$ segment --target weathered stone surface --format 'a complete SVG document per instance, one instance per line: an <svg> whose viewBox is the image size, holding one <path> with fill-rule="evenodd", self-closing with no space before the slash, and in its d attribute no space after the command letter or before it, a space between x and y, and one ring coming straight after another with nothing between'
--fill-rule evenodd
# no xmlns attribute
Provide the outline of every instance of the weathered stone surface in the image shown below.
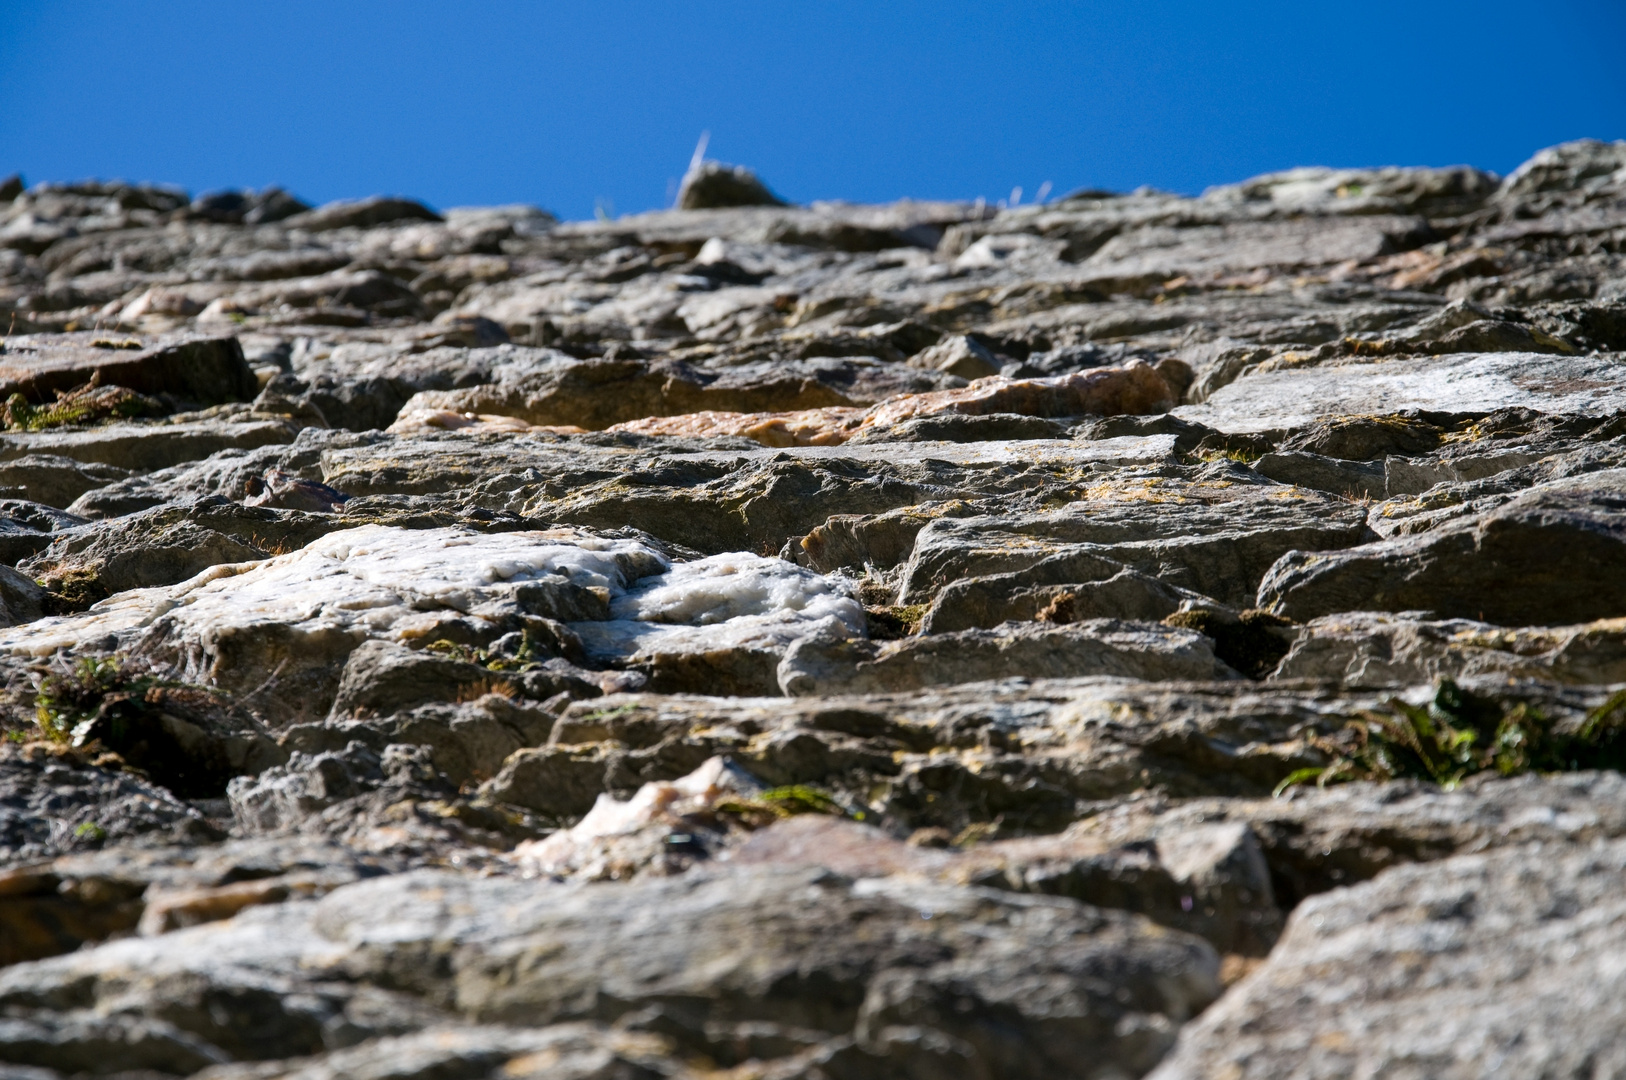
<svg viewBox="0 0 1626 1080"><path fill-rule="evenodd" d="M279 737L284 749L312 754L345 749L351 742L360 742L379 753L393 743L428 748L434 768L457 785L489 779L501 770L507 758L519 750L547 742L557 711L568 704L556 695L545 702L508 697L500 675L489 673L479 683L458 685L460 701L446 702L418 699L410 709L381 709L377 716L360 709L345 711L347 686L342 682L334 710L322 723L294 724ZM590 684L574 687L577 697L593 696L598 688ZM352 661L377 644L368 643L352 655ZM481 694L487 685L495 689ZM537 680L527 680L533 689Z"/></svg>
<svg viewBox="0 0 1626 1080"><path fill-rule="evenodd" d="M682 178L676 206L684 210L697 210L739 206L782 206L787 204L771 192L754 173L742 166L729 166L716 161L697 160Z"/></svg>
<svg viewBox="0 0 1626 1080"><path fill-rule="evenodd" d="M134 590L111 598L87 613L38 623L31 634L14 637L8 647L36 657L109 638L176 665L180 671L234 693L268 693L262 706L285 717L315 718L327 712L348 654L368 637L425 644L441 638L482 644L523 627L527 618L562 620L608 618L611 598L636 579L663 570L667 562L657 550L632 540L602 539L572 530L487 536L456 529L417 531L372 526L332 533L297 552L260 562L220 565L172 588Z"/></svg>
<svg viewBox="0 0 1626 1080"><path fill-rule="evenodd" d="M0 488L6 498L23 499L63 509L87 491L118 481L128 475L129 470L105 463L82 462L69 457L45 454L12 458L0 463Z"/></svg>
<svg viewBox="0 0 1626 1080"><path fill-rule="evenodd" d="M268 471L276 471L320 482L322 457L325 450L377 441L378 436L305 427L290 441L280 439L247 448L212 449L198 461L188 461L147 473L117 480L87 491L71 504L76 512L92 518L115 517L158 506L216 495L240 502L252 497Z"/></svg>
<svg viewBox="0 0 1626 1080"><path fill-rule="evenodd" d="M1186 1031L1168 1075L1520 1075L1614 1067L1610 904L1626 794L1618 768L1626 719L1621 477L1626 470L1626 145L1583 141L1544 150L1504 180L1472 168L1291 169L1188 196L1084 191L1029 205L784 203L748 171L697 159L675 209L563 224L535 206L432 209L394 197L309 206L280 189L202 194L117 182L0 186L0 308L15 396L0 413L0 1073L8 1077L729 1077L775 1080L1146 1075Z"/></svg>
<svg viewBox="0 0 1626 1080"><path fill-rule="evenodd" d="M1353 610L1426 611L1443 618L1472 618L1508 626L1562 624L1616 617L1626 612L1626 472L1616 469L1538 485L1480 518L1470 518L1414 537L1387 540L1322 555L1295 552L1283 556L1259 585L1259 604L1298 620Z"/></svg>
<svg viewBox="0 0 1626 1080"><path fill-rule="evenodd" d="M1626 683L1626 619L1613 619L1572 626L1504 628L1468 620L1429 621L1406 616L1358 612L1314 619L1302 629L1274 673L1276 678L1337 679L1353 686L1403 685L1438 679L1504 673L1508 676L1584 684Z"/></svg>
<svg viewBox="0 0 1626 1080"><path fill-rule="evenodd" d="M1056 678L1103 675L1150 680L1199 680L1231 677L1235 674L1213 655L1211 642L1201 635L1156 624L1097 619L1063 625L1005 624L993 629L930 634L881 644L817 635L801 638L788 652L778 668L778 682L785 692L796 696L893 692L1004 678Z"/></svg>
<svg viewBox="0 0 1626 1080"><path fill-rule="evenodd" d="M364 1038L445 1024L452 1017L536 1027L600 1017L633 1023L642 1009L665 1037L724 1061L736 1036L784 1032L789 1048L760 1057L790 1057L805 1048L873 1072L926 1067L1015 1077L1077 1075L1081 1059L1140 1073L1161 1055L1177 1026L1217 993L1215 954L1201 940L1064 899L1022 897L985 889L899 882L850 882L822 871L768 872L745 870L630 885L544 886L431 873L398 876L337 889L318 902L249 909L234 920L13 967L0 974L0 1001L27 1024L71 986L82 1024L120 1004L130 1023L162 1020L170 1042L151 1064L191 1072L207 1059L264 1059L278 1052L321 1053ZM261 1017L252 1027L232 1022L248 1008ZM851 925L854 934L829 936L829 925ZM423 958L442 953L449 965L425 964Z"/></svg>
<svg viewBox="0 0 1626 1080"><path fill-rule="evenodd" d="M727 755L769 785L810 784L842 794L853 805L909 828L944 827L955 833L974 823L997 819L1016 831L1061 829L1085 804L1150 788L1179 796L1267 794L1293 770L1324 761L1313 739L1338 731L1363 708L1379 708L1384 696L1297 689L1253 690L1245 682L1149 684L1096 678L964 684L911 694L764 699L703 698L678 695L615 695L570 706L554 725L547 746L517 754L491 785L491 797L559 814L583 814L601 790L629 796L641 782L681 778L711 756ZM566 804L536 805L566 789L573 793Z"/></svg>
<svg viewBox="0 0 1626 1080"><path fill-rule="evenodd" d="M1222 430L1238 432L1280 431L1303 426L1327 416L1385 414L1422 409L1447 414L1484 414L1500 408L1527 408L1554 414L1611 415L1626 411L1626 401L1620 393L1622 361L1615 356L1553 357L1520 352L1420 359L1388 359L1306 367L1284 365L1271 371L1256 371L1212 394L1203 405L1182 406L1175 415Z"/></svg>
<svg viewBox="0 0 1626 1080"><path fill-rule="evenodd" d="M864 358L818 357L793 363L740 365L713 371L679 363L612 360L592 360L552 365L552 369L460 390L426 390L414 395L402 408L509 416L542 426L568 425L594 431L646 418L709 411L761 413L868 404L879 399L960 383L954 376L934 376Z"/></svg>
<svg viewBox="0 0 1626 1080"><path fill-rule="evenodd" d="M329 516L233 504L220 496L209 496L192 502L175 504L116 519L73 526L49 537L49 545L18 565L20 570L46 583L71 577L80 588L94 588L102 597L127 590L174 584L214 565L253 561L298 548L343 524Z"/></svg>
<svg viewBox="0 0 1626 1080"><path fill-rule="evenodd" d="M308 529L322 537L299 551L263 561L224 562L170 589L132 588L79 615L50 620L6 642L17 654L37 656L114 641L232 693L266 695L259 706L285 718L310 719L328 711L351 651L369 638L424 647L440 640L469 647L495 645L506 635L527 634L592 663L644 670L655 685L738 693L773 689L775 667L788 644L814 628L858 636L864 631L861 609L838 585L781 560L747 555L719 556L672 566L656 546L574 530L481 534L462 529L416 530L376 526L332 532L333 519L287 511L245 510L222 501L202 507L232 522L261 517L267 529ZM98 562L94 544L78 556L65 550L55 572L107 576L177 575L189 560L220 560L223 555L184 530L191 542L166 555L162 531L128 563L117 554ZM559 692L592 693L587 674L569 663L507 679L487 674L489 682L547 697ZM364 688L373 676L355 673L347 706L373 708L393 703L386 693ZM214 533L226 557L257 552L222 533ZM444 662L430 661L413 669L448 677ZM149 512L160 526L174 512Z"/></svg>
<svg viewBox="0 0 1626 1080"><path fill-rule="evenodd" d="M18 572L6 567L0 567L0 622L9 625L28 622L41 616L44 612L47 601L46 593L36 582Z"/></svg>
<svg viewBox="0 0 1626 1080"><path fill-rule="evenodd" d="M252 399L258 388L235 337L205 337L189 335L146 341L132 337L71 334L61 335L20 336L8 339L0 356L0 397L19 393L32 402L49 402L53 391L64 392L92 381L120 386L148 395L169 394L180 400L208 406Z"/></svg>
<svg viewBox="0 0 1626 1080"><path fill-rule="evenodd" d="M901 575L900 603L929 601L944 585L989 574L1023 571L1062 555L1073 558L1074 568L1050 563L1030 582L1035 585L1096 581L1114 576L1124 564L1170 584L1245 607L1273 562L1291 550L1315 551L1357 544L1369 536L1363 509L1348 502L1300 489L1246 479L1247 473L1215 467L1188 476L1148 473L1113 476L1075 492L1065 510L1005 517L937 518L921 528Z"/></svg>
<svg viewBox="0 0 1626 1080"><path fill-rule="evenodd" d="M1157 1078L1388 1075L1475 1077L1489 1074L1556 1075L1579 1070L1606 1075L1622 1068L1619 1004L1620 890L1626 875L1626 845L1617 842L1595 847L1529 847L1455 858L1425 867L1399 867L1366 884L1310 899L1297 910L1276 953L1231 995L1183 1032L1177 1050L1152 1075Z"/></svg>
<svg viewBox="0 0 1626 1080"><path fill-rule="evenodd" d="M363 642L347 659L332 708L333 717L357 714L370 718L389 715L436 702L457 702L491 693L524 696L543 702L563 693L575 697L592 697L600 692L593 673L578 668L562 655L548 655L558 649L583 658L581 643L564 626L557 624L520 632L521 642L494 643L490 665L456 659L450 652L414 650L385 640ZM504 645L513 653L524 652L523 658L505 655Z"/></svg>
<svg viewBox="0 0 1626 1080"><path fill-rule="evenodd" d="M733 554L680 563L633 586L609 605L607 620L571 623L589 658L624 665L645 675L650 690L728 694L772 693L780 683L776 671L786 650L809 633L840 641L864 635L863 611L842 586L779 559Z"/></svg>
<svg viewBox="0 0 1626 1080"><path fill-rule="evenodd" d="M306 229L312 231L351 227L366 228L405 220L440 221L441 217L420 203L405 199L376 196L371 198L351 201L336 201L292 216L287 222L289 227Z"/></svg>
<svg viewBox="0 0 1626 1080"><path fill-rule="evenodd" d="M140 471L159 469L205 457L228 448L248 449L289 442L295 433L286 422L229 414L218 416L185 413L161 422L116 424L100 428L0 435L0 461L39 456L67 458L90 465L108 465Z"/></svg>
<svg viewBox="0 0 1626 1080"><path fill-rule="evenodd" d="M665 1038L645 1032L584 1023L560 1023L535 1030L496 1025L433 1026L412 1034L380 1037L310 1060L213 1066L203 1074L209 1080L261 1080L270 1068L278 1075L301 1080L334 1080L361 1075L416 1076L451 1074L467 1076L547 1077L551 1080L597 1080L604 1077L660 1077L683 1074L682 1053Z"/></svg>
<svg viewBox="0 0 1626 1080"><path fill-rule="evenodd" d="M1280 926L1267 867L1252 831L1245 824L1195 825L1185 831L1167 830L1154 845L1112 845L1081 834L986 843L961 849L903 843L873 828L818 814L789 819L752 835L727 855L736 864L782 866L820 866L851 877L918 877L1040 894L1067 896L1096 906L1137 912L1162 924L1206 937L1220 952L1262 955L1273 945Z"/></svg>
<svg viewBox="0 0 1626 1080"><path fill-rule="evenodd" d="M4 789L0 799L0 862L13 863L113 841L129 844L157 844L181 841L202 842L219 838L218 828L203 815L165 790L119 770L98 767L83 754L62 752L49 746L0 744L0 774Z"/></svg>
<svg viewBox="0 0 1626 1080"><path fill-rule="evenodd" d="M229 918L245 908L324 894L340 884L409 868L410 861L301 838L231 840L214 847L130 847L117 844L19 865L0 872L0 922L6 929L5 947L0 948L0 966L59 954L136 930L149 937L176 929Z"/></svg>
<svg viewBox="0 0 1626 1080"><path fill-rule="evenodd" d="M922 616L920 627L925 634L950 633L976 627L994 627L1008 620L1023 621L1044 617L1044 621L1061 624L1110 617L1158 621L1176 612L1183 603L1204 603L1206 598L1124 566L1106 555L1077 550L1048 556L1029 567L1011 572L961 577L940 589Z"/></svg>
<svg viewBox="0 0 1626 1080"><path fill-rule="evenodd" d="M956 496L1004 495L1035 504L1076 490L1079 480L1116 465L1166 461L1174 443L1169 436L1078 442L940 444L902 449L887 445L763 449L750 443L721 445L673 440L654 443L630 435L473 437L450 433L438 437L391 440L330 451L323 456L324 481L352 495L447 495L453 505L475 506L590 527L633 527L670 542L715 555L733 551L777 551L838 513L875 513Z"/></svg>
<svg viewBox="0 0 1626 1080"><path fill-rule="evenodd" d="M1626 835L1619 797L1626 788L1617 772L1582 772L1553 776L1474 777L1450 792L1418 781L1294 787L1281 797L1265 799L1195 799L1183 802L1150 800L1125 804L1070 828L1097 843L1125 845L1176 835L1194 827L1224 823L1247 826L1259 840L1278 902L1289 908L1306 897L1370 879L1393 867L1530 844L1585 845Z"/></svg>

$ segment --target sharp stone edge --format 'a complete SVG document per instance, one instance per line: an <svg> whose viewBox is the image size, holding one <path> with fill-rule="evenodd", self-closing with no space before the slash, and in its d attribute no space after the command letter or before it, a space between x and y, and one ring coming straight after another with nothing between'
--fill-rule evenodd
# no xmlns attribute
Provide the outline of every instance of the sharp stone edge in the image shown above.
<svg viewBox="0 0 1626 1080"><path fill-rule="evenodd" d="M440 210L396 197L309 206L280 189L202 194L116 183L0 185L0 668L0 1076L77 1077L1111 1078L1626 1074L1620 1019L1626 808L1626 142L1547 148L1504 179L1472 169L1296 169L1187 197L1083 191L1031 206L787 204L749 170L696 158L670 211L570 224L527 205Z"/></svg>

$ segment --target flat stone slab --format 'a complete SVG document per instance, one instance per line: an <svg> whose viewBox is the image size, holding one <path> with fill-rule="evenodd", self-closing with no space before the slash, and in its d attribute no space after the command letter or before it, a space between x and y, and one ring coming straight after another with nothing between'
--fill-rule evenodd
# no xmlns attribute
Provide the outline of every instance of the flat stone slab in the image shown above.
<svg viewBox="0 0 1626 1080"><path fill-rule="evenodd" d="M1242 433L1290 429L1338 415L1379 415L1414 409L1448 413L1488 413L1498 409L1520 407L1553 414L1609 415L1626 409L1626 363L1613 356L1558 356L1528 353L1500 353L1439 356L1296 368L1248 374L1214 393L1205 404L1176 408L1173 415L1227 432Z"/></svg>
<svg viewBox="0 0 1626 1080"><path fill-rule="evenodd" d="M1617 841L1588 848L1546 845L1397 868L1368 883L1309 899L1296 910L1281 943L1265 965L1182 1033L1177 1051L1152 1074L1153 1080L1224 1077L1251 1080L1281 1077L1421 1076L1450 1080L1494 1076L1617 1076L1626 1062L1621 1026L1626 1020L1626 964L1620 937L1626 926L1626 844Z"/></svg>
<svg viewBox="0 0 1626 1080"><path fill-rule="evenodd" d="M154 470L207 457L224 449L247 449L292 441L297 432L281 420L262 419L239 423L226 420L207 419L172 423L119 423L84 429L0 434L0 462L30 455L50 455L86 463L113 465L138 471Z"/></svg>
<svg viewBox="0 0 1626 1080"><path fill-rule="evenodd" d="M169 393L205 405L252 399L260 388L236 337L184 334L145 338L123 334L72 333L11 338L0 351L0 400L18 392L34 402L50 401L54 391L66 391L97 378L102 385L116 385L147 394Z"/></svg>
<svg viewBox="0 0 1626 1080"><path fill-rule="evenodd" d="M784 460L890 462L927 459L961 465L1100 463L1114 465L1156 464L1172 457L1175 451L1176 435L1122 436L1103 440L1030 440L963 443L943 442L856 444L735 451L701 451L669 455L674 458L702 461L741 460L747 461Z"/></svg>

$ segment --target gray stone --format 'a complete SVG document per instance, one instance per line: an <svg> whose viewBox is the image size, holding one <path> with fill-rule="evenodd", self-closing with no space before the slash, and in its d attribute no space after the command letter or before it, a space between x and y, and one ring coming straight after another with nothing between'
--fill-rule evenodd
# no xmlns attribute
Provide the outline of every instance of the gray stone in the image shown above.
<svg viewBox="0 0 1626 1080"><path fill-rule="evenodd" d="M174 584L214 565L255 561L294 550L344 524L330 516L233 504L219 495L178 503L103 522L81 524L51 536L49 546L19 564L19 569L45 582L72 577L80 589L90 585L103 596L127 590Z"/></svg>
<svg viewBox="0 0 1626 1080"><path fill-rule="evenodd" d="M404 875L339 888L314 904L251 909L232 921L13 967L0 974L0 1000L14 1015L42 1010L70 984L76 1003L137 1022L157 1017L222 1057L254 1060L284 1047L301 1054L331 1052L366 1037L443 1025L452 1018L536 1028L594 1018L649 1024L667 1037L726 1061L733 1038L761 1025L808 1032L825 1053L876 1073L907 1066L1017 1077L1078 1075L1079 1054L1132 1074L1149 1068L1170 1044L1176 1027L1216 995L1216 956L1201 940L1065 899L1016 896L997 890L887 881L854 883L822 871L768 872L745 870L627 885L543 886L438 873ZM856 935L829 935L830 924L862 928ZM424 1002L414 1008L393 1003L409 994ZM322 980L323 968L344 980Z"/></svg>
<svg viewBox="0 0 1626 1080"><path fill-rule="evenodd" d="M1117 618L1159 621L1178 611L1183 603L1213 603L1204 597L1139 572L1086 548L1047 556L1031 566L1007 573L966 576L952 581L937 593L922 617L920 629L923 634L951 633L977 627L992 627L1008 620L1022 621L1041 618L1047 622L1064 624L1093 619Z"/></svg>
<svg viewBox="0 0 1626 1080"><path fill-rule="evenodd" d="M457 493L454 504L517 511L536 518L610 528L635 527L661 539L711 554L733 551L780 550L788 540L806 535L836 513L879 513L948 495L1014 495L1035 499L1076 489L1077 481L1103 467L1166 461L1174 441L1168 435L1083 442L938 444L904 449L889 445L802 447L780 450L622 436L554 438L537 434L498 439L450 434L439 437L391 440L334 450L323 457L324 481L355 495Z"/></svg>
<svg viewBox="0 0 1626 1080"><path fill-rule="evenodd" d="M586 1023L560 1023L533 1030L495 1025L434 1026L410 1034L373 1039L311 1059L266 1063L213 1066L200 1075L209 1080L263 1080L269 1070L292 1080L342 1080L357 1076L424 1077L452 1074L473 1077L547 1077L551 1080L603 1080L610 1077L643 1079L668 1076L681 1071L681 1051L659 1035ZM774 1031L761 1041L770 1042L778 1032Z"/></svg>
<svg viewBox="0 0 1626 1080"><path fill-rule="evenodd" d="M348 227L367 228L403 221L441 221L441 217L420 203L405 199L376 196L368 199L331 202L317 208L292 215L286 221L287 227L316 231Z"/></svg>
<svg viewBox="0 0 1626 1080"><path fill-rule="evenodd" d="M126 772L96 766L85 755L42 744L19 745L0 742L0 862L15 863L79 849L96 847L110 841L133 845L185 842L199 843L219 839L222 834L204 815L163 789Z"/></svg>
<svg viewBox="0 0 1626 1080"><path fill-rule="evenodd" d="M0 433L0 564L0 674L0 1056L4 1077L192 1075L204 1080L378 1076L748 1077L770 1080L1145 1075L1186 1030L1178 1075L1574 1073L1613 1067L1610 992L1606 857L1626 834L1621 774L1605 771L1336 784L1361 733L1417 708L1521 719L1496 737L1586 736L1589 762L1611 762L1625 679L1619 478L1626 469L1625 144L1580 141L1544 150L1503 180L1473 168L1297 168L1187 196L1083 190L1037 203L785 204L747 170L697 162L674 209L570 223L527 205L447 210L386 197L309 207L279 189L200 194L119 181L0 186L0 365L36 407L55 393L140 394L145 416Z"/></svg>
<svg viewBox="0 0 1626 1080"><path fill-rule="evenodd" d="M729 862L749 865L820 866L852 878L914 876L1036 894L1066 896L1094 906L1137 912L1159 923L1202 936L1223 953L1262 955L1273 945L1281 925L1266 864L1256 837L1246 824L1232 823L1165 830L1154 844L1114 845L1074 831L1053 837L993 841L960 848L901 842L880 830L826 815L801 815L752 834L728 853Z"/></svg>
<svg viewBox="0 0 1626 1080"><path fill-rule="evenodd" d="M0 461L43 455L73 459L89 465L111 465L136 471L149 471L199 459L228 448L245 449L290 442L295 433L286 422L228 415L214 418L201 414L183 414L167 421L112 424L102 428L0 434Z"/></svg>
<svg viewBox="0 0 1626 1080"><path fill-rule="evenodd" d="M1616 619L1572 626L1503 628L1469 620L1430 621L1411 616L1360 612L1312 619L1300 632L1273 675L1280 679L1335 679L1353 686L1407 685L1443 678L1453 679L1498 673L1513 677L1581 684L1626 684L1626 622Z"/></svg>
<svg viewBox="0 0 1626 1080"><path fill-rule="evenodd" d="M596 697L600 691L592 676L559 655L550 655L550 646L566 649L581 658L581 643L563 625L538 622L534 629L523 630L528 646L525 660L509 660L498 652L487 665L457 659L451 654L409 649L390 641L376 640L363 643L347 659L332 706L332 715L386 716L424 704L470 700L491 693L547 700L563 693L573 697Z"/></svg>
<svg viewBox="0 0 1626 1080"><path fill-rule="evenodd" d="M245 908L322 895L340 884L409 868L411 861L302 838L234 839L215 846L132 847L120 844L58 856L0 871L0 923L6 930L0 950L0 966L64 953L134 931L150 936L180 928L229 918Z"/></svg>
<svg viewBox="0 0 1626 1080"><path fill-rule="evenodd" d="M1441 618L1471 618L1509 626L1576 623L1626 614L1626 577L1622 574L1626 521L1621 512L1626 473L1616 469L1536 486L1482 517L1463 520L1415 537L1382 541L1342 551L1317 554L1293 552L1283 556L1259 585L1259 604L1298 620L1349 611L1428 611Z"/></svg>
<svg viewBox="0 0 1626 1080"><path fill-rule="evenodd" d="M1378 1075L1477 1077L1489 1074L1554 1075L1583 1071L1605 1076L1626 1067L1619 1036L1619 969L1620 891L1626 876L1626 845L1617 842L1594 847L1540 846L1458 857L1428 866L1395 868L1372 882L1312 899L1296 910L1280 945L1265 965L1181 1035L1180 1045L1153 1077L1260 1077Z"/></svg>
<svg viewBox="0 0 1626 1080"><path fill-rule="evenodd" d="M686 211L741 206L785 206L785 202L772 193L752 171L742 166L731 166L708 160L697 160L684 175L678 193L677 206Z"/></svg>
<svg viewBox="0 0 1626 1080"><path fill-rule="evenodd" d="M376 441L383 436L304 428L290 441L281 440L251 448L211 450L200 458L106 484L86 492L71 504L77 512L92 518L115 517L173 502L220 495L236 502L251 498L257 485L263 489L265 473L275 471L319 483L322 478L321 460L326 450Z"/></svg>
<svg viewBox="0 0 1626 1080"><path fill-rule="evenodd" d="M381 716L345 714L336 710L324 722L292 725L279 737L283 749L311 754L345 749L351 742L360 742L379 752L394 744L428 747L433 766L455 784L484 781L498 774L508 757L523 748L546 743L557 712L566 703L555 699L542 703L511 698L499 692L482 694L472 700L438 703L420 698L410 707Z"/></svg>
<svg viewBox="0 0 1626 1080"><path fill-rule="evenodd" d="M1213 655L1211 642L1202 635L1157 624L1097 619L1062 625L1009 623L991 629L938 633L879 644L848 639L822 640L816 636L802 639L788 651L778 667L778 684L788 694L796 696L894 692L1005 678L1059 678L1099 675L1149 680L1205 680L1235 677L1235 673Z"/></svg>
<svg viewBox="0 0 1626 1080"><path fill-rule="evenodd" d="M93 380L100 384L121 386L147 395L166 394L201 406L248 400L256 394L257 386L236 337L169 336L150 341L116 335L68 334L22 336L7 340L0 364L0 396L19 394L34 402L48 402L52 391L66 392Z"/></svg>
<svg viewBox="0 0 1626 1080"><path fill-rule="evenodd" d="M1252 464L1255 471L1279 483L1300 486L1352 498L1382 497L1390 493L1387 477L1393 474L1392 466L1387 474L1384 466L1346 461L1306 452L1282 452L1265 454Z"/></svg>
<svg viewBox="0 0 1626 1080"><path fill-rule="evenodd" d="M1288 910L1307 897L1371 879L1392 868L1535 843L1575 849L1626 835L1626 822L1619 799L1626 786L1616 772L1579 772L1546 776L1530 775L1508 778L1480 773L1450 791L1419 781L1293 787L1277 798L1243 799L1200 798L1182 801L1125 803L1069 829L1084 842L1112 845L1160 842L1163 836L1219 824L1246 825L1258 839L1278 901Z"/></svg>
<svg viewBox="0 0 1626 1080"><path fill-rule="evenodd" d="M0 567L0 621L7 625L29 622L43 615L46 604L46 591L31 578L8 567Z"/></svg>
<svg viewBox="0 0 1626 1080"><path fill-rule="evenodd" d="M1368 536L1364 510L1348 502L1296 488L1261 482L1255 475L1236 469L1173 477L1151 473L1110 476L1078 493L1066 509L1047 513L977 518L936 518L921 528L902 574L899 599L903 603L924 602L955 579L1022 570L1064 553L1092 567L1066 581L1090 581L1112 576L1100 560L1121 563L1172 585L1240 606L1248 606L1267 569L1290 550L1316 551L1356 544Z"/></svg>
<svg viewBox="0 0 1626 1080"><path fill-rule="evenodd" d="M555 723L546 746L517 753L488 789L492 798L563 816L585 814L600 791L627 798L641 783L684 777L710 757L727 756L768 785L811 785L838 794L852 807L901 827L960 829L995 820L1018 832L1060 830L1095 803L1150 789L1181 798L1205 795L1264 796L1295 770L1327 761L1315 740L1342 730L1362 710L1382 707L1388 693L1338 691L1328 687L1256 687L1242 680L1211 683L1143 683L1105 678L960 684L912 693L795 698L713 698L682 695L618 694L569 706ZM1582 704L1538 696L1539 707L1555 716L1580 717L1599 697L1583 695Z"/></svg>
<svg viewBox="0 0 1626 1080"><path fill-rule="evenodd" d="M1256 370L1210 395L1203 405L1181 406L1176 415L1227 432L1258 432L1302 427L1326 416L1385 414L1417 409L1460 414L1485 414L1501 408L1524 407L1551 414L1608 415L1626 411L1626 399L1619 394L1621 361L1613 356L1548 356L1525 353L1497 353L1282 367L1268 371Z"/></svg>
<svg viewBox="0 0 1626 1080"><path fill-rule="evenodd" d="M761 413L868 404L901 393L925 391L964 385L954 373L915 371L860 358L820 358L763 365L736 365L716 371L680 363L631 360L590 360L558 365L549 370L462 390L423 390L400 407L402 411L429 410L510 416L538 425L564 425L596 430L641 419L706 411Z"/></svg>
<svg viewBox="0 0 1626 1080"><path fill-rule="evenodd" d="M975 338L958 336L936 344L911 358L909 364L928 370L944 372L970 380L998 374L1003 366L993 352Z"/></svg>
<svg viewBox="0 0 1626 1080"><path fill-rule="evenodd" d="M87 491L118 481L129 475L129 470L104 463L82 462L69 457L41 454L13 458L0 463L0 491L6 492L6 497L27 500L58 508L65 507Z"/></svg>

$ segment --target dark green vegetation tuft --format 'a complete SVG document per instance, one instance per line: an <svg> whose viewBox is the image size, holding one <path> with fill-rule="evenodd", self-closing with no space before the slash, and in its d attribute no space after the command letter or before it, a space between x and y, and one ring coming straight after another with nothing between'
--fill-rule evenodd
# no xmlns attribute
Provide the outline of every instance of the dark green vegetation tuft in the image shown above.
<svg viewBox="0 0 1626 1080"><path fill-rule="evenodd" d="M108 699L119 700L136 699L145 702L151 692L162 687L179 685L162 679L150 671L127 662L118 657L82 657L70 667L53 670L40 679L35 700L35 723L44 737L55 742L83 741L75 738L74 731L96 714Z"/></svg>
<svg viewBox="0 0 1626 1080"><path fill-rule="evenodd" d="M863 820L863 812L850 812L826 792L807 785L788 785L765 790L743 798L720 801L716 807L717 814L738 817L749 827L761 827L779 819L806 814L818 814Z"/></svg>
<svg viewBox="0 0 1626 1080"><path fill-rule="evenodd" d="M12 394L0 408L0 426L13 431L36 432L60 427L90 425L114 420L162 416L168 411L158 400L121 386L101 386L94 380L66 392L58 391L53 402L37 405L28 402L22 394Z"/></svg>
<svg viewBox="0 0 1626 1080"><path fill-rule="evenodd" d="M218 797L233 773L222 744L207 732L234 709L228 698L216 691L171 679L138 660L117 656L82 657L70 666L63 663L46 672L38 681L33 704L35 735L57 745L91 753L107 752L107 762L147 777L185 798Z"/></svg>
<svg viewBox="0 0 1626 1080"><path fill-rule="evenodd" d="M1449 789L1473 774L1494 772L1507 777L1528 772L1555 772L1597 769L1626 770L1626 691L1618 691L1571 729L1558 726L1525 702L1509 706L1466 691L1449 679L1441 680L1430 703L1419 707L1392 697L1385 712L1366 712L1336 736L1316 741L1320 749L1332 756L1330 765L1297 770L1281 782L1276 793L1313 780L1318 786L1347 781L1428 780Z"/></svg>
<svg viewBox="0 0 1626 1080"><path fill-rule="evenodd" d="M869 637L873 640L899 640L917 634L929 605L925 604L907 605L883 605L865 606Z"/></svg>
<svg viewBox="0 0 1626 1080"><path fill-rule="evenodd" d="M426 650L448 659L477 665L492 671L520 673L538 668L554 655L541 646L530 630L523 630L520 648L511 654L490 651L484 648L457 643L446 639L439 639L426 646Z"/></svg>
<svg viewBox="0 0 1626 1080"><path fill-rule="evenodd" d="M95 571L76 567L57 568L37 582L48 591L43 602L44 614L49 615L66 615L85 611L96 603L108 598L110 594Z"/></svg>

